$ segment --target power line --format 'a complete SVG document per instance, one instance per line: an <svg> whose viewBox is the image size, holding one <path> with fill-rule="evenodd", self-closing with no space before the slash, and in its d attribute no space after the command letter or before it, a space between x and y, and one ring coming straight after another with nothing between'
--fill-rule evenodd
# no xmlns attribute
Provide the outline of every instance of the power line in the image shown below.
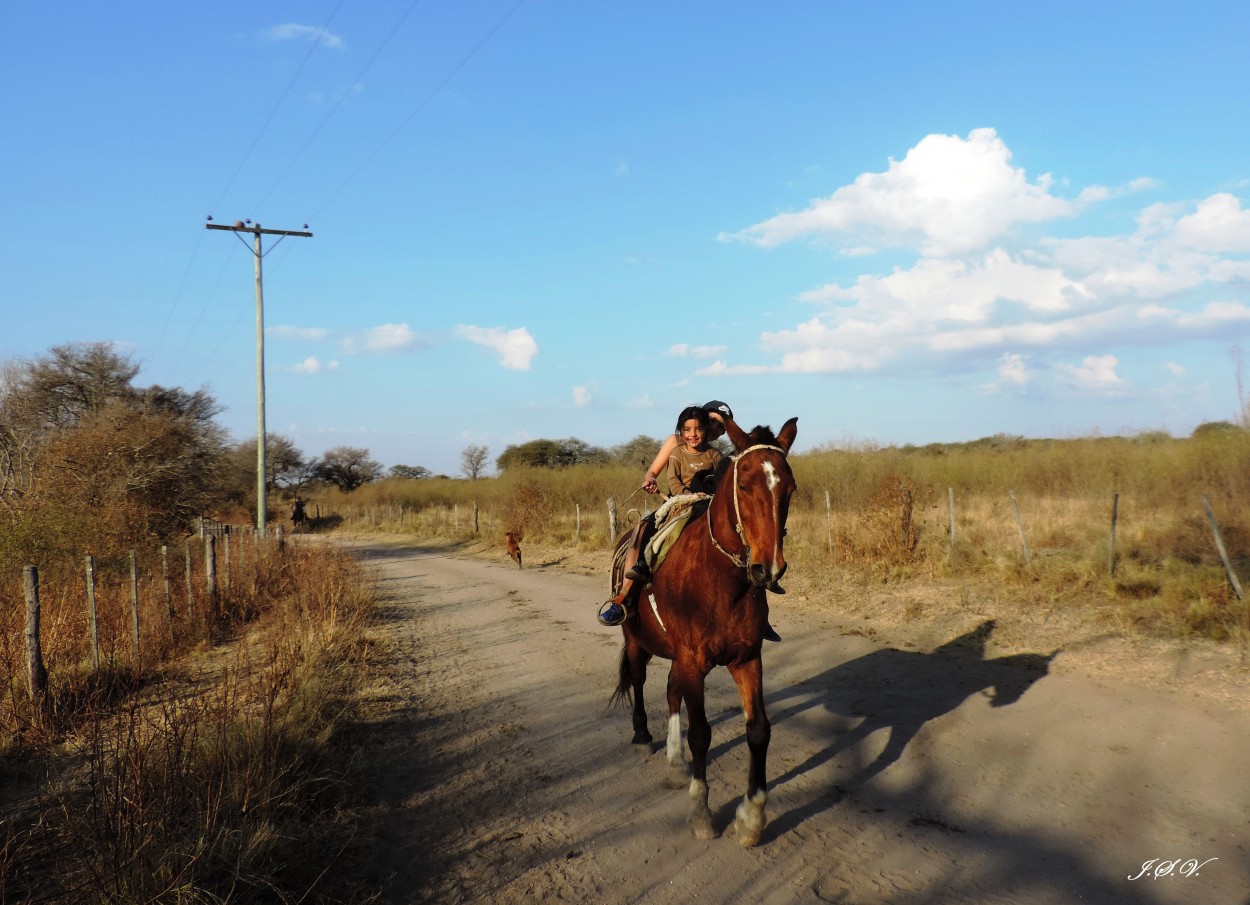
<svg viewBox="0 0 1250 905"><path fill-rule="evenodd" d="M350 94L350 88L360 82L384 49L398 32L400 28L421 0L414 0L371 56L363 68L349 84L348 89L342 92L336 102L323 118L260 200L256 207L258 212L264 203L282 182L329 121L334 116Z"/></svg>
<svg viewBox="0 0 1250 905"><path fill-rule="evenodd" d="M343 0L338 0L318 32L316 39L311 42L308 50L281 93L220 193L211 210L219 207L288 96L303 70L327 32L329 27L343 4ZM200 234L171 304L153 350L158 350L162 347L174 314L182 300L183 293L203 242L204 234ZM184 346L189 342L203 317L203 308L191 329ZM213 289L214 294L221 279L220 273Z"/></svg>
<svg viewBox="0 0 1250 905"><path fill-rule="evenodd" d="M296 81L328 30L328 28L342 5L343 0L338 1L318 33L316 39L311 42L308 51L295 71L231 176L211 209L215 210L221 205L226 195L285 101Z"/></svg>
<svg viewBox="0 0 1250 905"><path fill-rule="evenodd" d="M311 215L309 219L313 219L323 210L362 172L367 168L383 149L393 141L408 125L452 80L476 55L481 49L503 26L523 4L526 0L518 0L507 12L471 49L447 75L420 101L416 107L369 155L348 177Z"/></svg>

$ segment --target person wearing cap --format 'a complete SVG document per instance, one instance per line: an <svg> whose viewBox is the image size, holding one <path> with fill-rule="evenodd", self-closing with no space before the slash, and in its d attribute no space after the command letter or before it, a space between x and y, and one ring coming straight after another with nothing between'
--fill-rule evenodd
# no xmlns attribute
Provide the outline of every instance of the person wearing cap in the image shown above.
<svg viewBox="0 0 1250 905"><path fill-rule="evenodd" d="M720 453L708 445L724 434L727 421L733 418L732 410L724 401L712 400L703 405L685 408L678 419L676 431L666 438L652 464L645 473L642 488L649 493L660 493L658 478L662 472L668 471L670 495L692 491L682 474L706 471L699 463L706 454L713 466L720 460ZM632 545L626 553L624 581L618 594L600 608L599 621L606 626L620 625L628 615L625 604L630 597L634 583L650 579L651 571L641 552L655 531L653 512L641 521L635 533ZM682 450L685 446L684 425L697 421L703 433L701 450L692 449L683 456ZM767 621L763 635L765 640L778 642L782 639ZM773 593L785 593L779 586L774 584Z"/></svg>
<svg viewBox="0 0 1250 905"><path fill-rule="evenodd" d="M659 477L667 472L672 455L683 443L679 424L677 430L665 439L652 464L644 474L642 488L649 493L659 493ZM710 421L706 441L710 444L724 434L726 421L733 418L733 412L726 403L718 400L712 400L699 407L706 412Z"/></svg>

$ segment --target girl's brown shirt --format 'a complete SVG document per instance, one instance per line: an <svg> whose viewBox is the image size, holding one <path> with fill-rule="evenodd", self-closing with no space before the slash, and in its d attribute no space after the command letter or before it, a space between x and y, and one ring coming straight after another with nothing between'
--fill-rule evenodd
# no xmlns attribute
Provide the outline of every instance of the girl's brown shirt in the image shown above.
<svg viewBox="0 0 1250 905"><path fill-rule="evenodd" d="M668 485L670 497L691 492L691 482L696 472L715 469L724 456L714 447L706 446L702 452L691 453L684 444L675 449L670 457L668 465Z"/></svg>

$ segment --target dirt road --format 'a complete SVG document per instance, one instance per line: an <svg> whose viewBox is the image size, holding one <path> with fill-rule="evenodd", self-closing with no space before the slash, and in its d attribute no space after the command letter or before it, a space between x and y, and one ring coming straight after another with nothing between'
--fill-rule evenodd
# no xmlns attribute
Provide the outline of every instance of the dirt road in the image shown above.
<svg viewBox="0 0 1250 905"><path fill-rule="evenodd" d="M596 626L593 613L607 585L604 577L570 574L538 561L527 569L412 547L362 545L358 551L373 567L386 602L376 635L384 652L369 687L359 776L368 788L361 812L371 829L363 882L382 889L382 903L532 902L987 903L1193 903L1250 904L1250 718L1243 708L1070 672L1052 649L997 654L994 622L974 615L927 646L887 647L836 618L773 601L773 621L786 640L764 651L766 695L771 722L769 822L760 847L745 851L730 837L698 842L685 827L687 795L664 787L664 751L643 757L631 750L628 714L605 709L616 676L619 634ZM709 777L712 811L723 832L745 787L746 754L736 689L722 669L709 679L708 711L714 725ZM663 745L665 663L656 661L648 683L651 731Z"/></svg>

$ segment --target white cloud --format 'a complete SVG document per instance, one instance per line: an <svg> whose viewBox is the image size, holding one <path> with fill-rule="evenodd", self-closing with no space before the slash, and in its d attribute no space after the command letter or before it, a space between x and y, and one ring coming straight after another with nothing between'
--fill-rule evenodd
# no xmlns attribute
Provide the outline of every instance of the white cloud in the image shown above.
<svg viewBox="0 0 1250 905"><path fill-rule="evenodd" d="M574 405L578 407L584 407L590 403L592 395L588 388L584 386L578 386L573 388L572 393Z"/></svg>
<svg viewBox="0 0 1250 905"><path fill-rule="evenodd" d="M637 397L626 402L626 408L633 410L643 410L655 408L657 405L656 401L651 399L650 394L644 394L640 397Z"/></svg>
<svg viewBox="0 0 1250 905"><path fill-rule="evenodd" d="M899 247L916 255L912 263L841 278L805 292L798 298L817 309L812 318L760 334L758 347L764 363L730 361L721 348L697 376L750 375L764 373L923 371L981 373L996 367L999 387L1018 385L1051 367L1054 356L1035 356L1025 368L1026 350L1088 349L1092 345L1164 346L1179 339L1225 339L1250 330L1250 213L1236 196L1222 192L1197 201L1146 204L1138 213L1135 229L1119 235L1084 235L1068 226L1064 239L1011 231L1014 224L1080 214L1093 202L1159 188L1154 179L1133 179L1116 188L1093 187L1079 192L1075 202L1053 196L1049 175L1032 181L1011 165L1011 153L992 129L976 130L966 138L929 135L885 173L868 173L797 214L783 214L729 237L766 247L814 235L834 235L846 242L829 266L854 274L848 254L872 244ZM1090 386L1102 358L1058 376ZM693 348L681 343L668 352L689 357Z"/></svg>
<svg viewBox="0 0 1250 905"><path fill-rule="evenodd" d="M389 354L431 346L430 341L411 329L407 323L398 324L388 323L371 328L356 335L343 338L340 343L345 352L351 354Z"/></svg>
<svg viewBox="0 0 1250 905"><path fill-rule="evenodd" d="M998 373L1000 381L1005 384L1021 386L1028 382L1030 375L1023 356L1013 353L1004 353L999 360Z"/></svg>
<svg viewBox="0 0 1250 905"><path fill-rule="evenodd" d="M309 328L290 325L279 325L265 329L266 333L272 337L278 338L313 342L326 340L331 332L325 328Z"/></svg>
<svg viewBox="0 0 1250 905"><path fill-rule="evenodd" d="M676 357L689 357L697 359L706 359L720 355L727 351L727 345L715 345L693 346L680 342L669 347L666 354Z"/></svg>
<svg viewBox="0 0 1250 905"><path fill-rule="evenodd" d="M767 373L777 370L766 366L754 365L739 365L731 366L719 360L696 371L696 376L734 376L755 375Z"/></svg>
<svg viewBox="0 0 1250 905"><path fill-rule="evenodd" d="M1194 212L1180 218L1176 224L1176 236L1179 243L1200 251L1219 253L1250 253L1250 211L1243 210L1239 199L1228 193L1218 193L1202 201Z"/></svg>
<svg viewBox="0 0 1250 905"><path fill-rule="evenodd" d="M1186 368L1178 363L1172 362L1167 362L1164 366L1165 368L1171 376L1178 378L1185 376L1186 372Z"/></svg>
<svg viewBox="0 0 1250 905"><path fill-rule="evenodd" d="M1126 381L1115 372L1119 362L1114 355L1086 356L1079 366L1062 364L1058 366L1060 371L1068 376L1071 382L1079 388L1097 392L1112 393L1120 391L1127 386Z"/></svg>
<svg viewBox="0 0 1250 905"><path fill-rule="evenodd" d="M275 42L298 41L305 41L318 43L322 46L334 49L342 49L345 45L340 37L330 33L323 28L292 23L284 23L265 30L261 35L267 40Z"/></svg>
<svg viewBox="0 0 1250 905"><path fill-rule="evenodd" d="M527 329L522 327L510 330L498 327L490 328L468 325L458 325L455 333L460 337L474 343L491 349L498 353L502 367L514 370L530 370L533 358L539 353L538 345Z"/></svg>
<svg viewBox="0 0 1250 905"><path fill-rule="evenodd" d="M314 356L310 356L294 366L290 369L295 373L313 375L328 371L336 370L339 364L337 360L330 360L324 363Z"/></svg>
<svg viewBox="0 0 1250 905"><path fill-rule="evenodd" d="M1076 214L1081 204L1051 195L1052 179L1048 174L1031 183L1022 169L1011 166L1011 152L993 128L974 129L966 139L951 135L928 134L900 161L891 160L885 172L863 174L828 197L813 201L805 211L782 214L740 231L719 236L723 240L738 240L768 248L807 237L848 237L852 249L862 248L864 238L874 238L874 243L896 247L918 245L926 255L942 255L964 253L989 246L1018 222L1042 222Z"/></svg>
<svg viewBox="0 0 1250 905"><path fill-rule="evenodd" d="M1090 295L1083 285L1067 277L1058 269L1014 259L1002 249L995 249L980 260L967 262L961 260L924 258L912 270L897 270L885 277L862 275L854 286L845 288L832 284L801 295L800 300L830 303L853 302L858 307L905 318L916 318L928 321L981 322L991 315L996 304L1014 303L1026 309L1042 312L1060 312L1080 306Z"/></svg>

